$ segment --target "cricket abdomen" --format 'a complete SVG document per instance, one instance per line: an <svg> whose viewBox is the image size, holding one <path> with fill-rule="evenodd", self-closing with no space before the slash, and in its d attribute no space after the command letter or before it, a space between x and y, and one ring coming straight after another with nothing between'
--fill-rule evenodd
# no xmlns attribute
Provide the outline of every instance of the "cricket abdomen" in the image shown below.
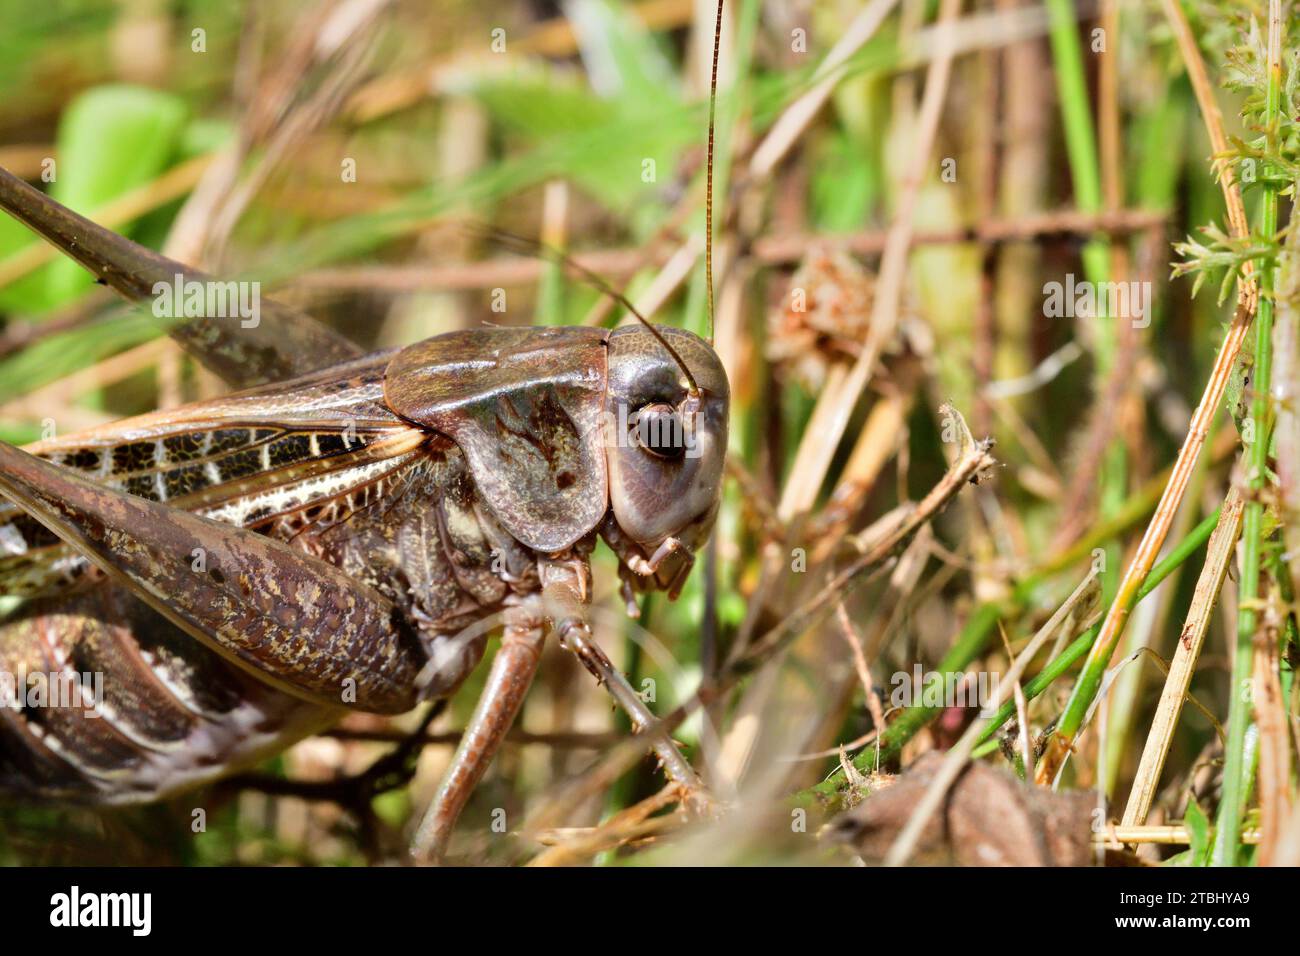
<svg viewBox="0 0 1300 956"><path fill-rule="evenodd" d="M196 786L258 760L331 723L339 712L313 706L265 686L224 662L121 590L106 584L61 600L31 602L0 623L0 698L0 797L54 799L62 802L117 804L152 800Z"/></svg>

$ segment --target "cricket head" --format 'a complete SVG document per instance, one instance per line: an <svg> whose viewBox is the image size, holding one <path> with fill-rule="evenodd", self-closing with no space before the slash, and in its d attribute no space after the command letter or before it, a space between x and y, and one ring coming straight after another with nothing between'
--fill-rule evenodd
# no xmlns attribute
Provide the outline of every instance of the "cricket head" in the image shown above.
<svg viewBox="0 0 1300 956"><path fill-rule="evenodd" d="M708 538L719 506L728 433L729 385L722 363L711 347L692 333L672 327L655 326L676 357L646 326L628 326L615 330L608 338L608 390L606 451L612 525L606 537L627 565L641 577L641 585L665 589L674 597L689 574L695 552Z"/></svg>

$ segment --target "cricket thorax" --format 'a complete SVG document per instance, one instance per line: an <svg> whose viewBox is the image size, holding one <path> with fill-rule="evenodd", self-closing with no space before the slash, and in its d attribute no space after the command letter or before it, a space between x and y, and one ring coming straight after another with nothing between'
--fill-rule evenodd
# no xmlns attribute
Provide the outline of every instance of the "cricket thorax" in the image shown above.
<svg viewBox="0 0 1300 956"><path fill-rule="evenodd" d="M333 525L316 530L299 542L303 547L379 591L397 607L420 638L431 663L422 676L421 697L443 697L455 691L481 658L491 626L477 626L516 597L538 589L536 556L506 532L481 500L461 450L445 436L431 434L416 456L367 512L353 516L344 527Z"/></svg>

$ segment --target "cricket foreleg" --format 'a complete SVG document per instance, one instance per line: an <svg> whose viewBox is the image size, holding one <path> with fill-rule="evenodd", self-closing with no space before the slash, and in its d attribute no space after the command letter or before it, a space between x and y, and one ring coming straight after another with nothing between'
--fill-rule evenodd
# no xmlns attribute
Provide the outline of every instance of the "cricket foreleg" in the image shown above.
<svg viewBox="0 0 1300 956"><path fill-rule="evenodd" d="M413 843L413 853L419 862L438 861L444 853L456 820L514 722L538 668L543 648L545 633L543 622L532 608L519 606L507 609L502 644L494 658L488 678L472 716L430 807L423 818Z"/></svg>
<svg viewBox="0 0 1300 956"><path fill-rule="evenodd" d="M272 539L92 483L69 471L0 441L0 491L139 598L208 647L267 684L314 703L385 713L401 713L417 703L417 677L426 659L422 646L383 596L348 577L341 569Z"/></svg>
<svg viewBox="0 0 1300 956"><path fill-rule="evenodd" d="M666 774L681 790L683 803L702 814L711 812L712 803L699 776L642 698L594 640L585 612L585 581L571 562L545 564L542 569L543 595L547 618L563 646L572 651L630 717L634 731L647 737Z"/></svg>

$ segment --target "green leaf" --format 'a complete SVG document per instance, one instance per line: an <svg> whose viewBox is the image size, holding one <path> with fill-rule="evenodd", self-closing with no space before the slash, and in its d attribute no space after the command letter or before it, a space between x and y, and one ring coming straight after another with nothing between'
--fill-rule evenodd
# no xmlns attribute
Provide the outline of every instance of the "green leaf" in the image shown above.
<svg viewBox="0 0 1300 956"><path fill-rule="evenodd" d="M679 99L676 71L656 36L628 11L603 0L571 0L565 10L574 27L583 61L594 89L603 97L619 100L622 107L631 110L662 102L664 98Z"/></svg>
<svg viewBox="0 0 1300 956"><path fill-rule="evenodd" d="M48 293L47 279L49 267L28 274L0 289L0 310L25 313L43 312L52 306ZM33 244L33 233L18 221L7 215L0 215L0 261L6 260L24 248Z"/></svg>
<svg viewBox="0 0 1300 956"><path fill-rule="evenodd" d="M552 76L528 74L504 77L495 76L469 82L468 88L488 109L496 120L512 131L534 141L594 129L615 119L617 114L615 106L597 97L589 91L578 86L562 84Z"/></svg>
<svg viewBox="0 0 1300 956"><path fill-rule="evenodd" d="M88 215L111 201L155 178L166 166L173 155L187 116L187 106L176 96L146 88L122 85L97 87L81 95L69 105L61 120L57 141L60 161L58 176L50 193L62 204ZM93 284L92 276L76 263L65 259L53 265L49 281L52 296L61 301L73 299Z"/></svg>
<svg viewBox="0 0 1300 956"><path fill-rule="evenodd" d="M878 190L878 185L871 165L864 161L856 144L844 132L836 130L823 141L818 152L810 189L813 213L812 218L819 228L832 232L845 232L863 227Z"/></svg>
<svg viewBox="0 0 1300 956"><path fill-rule="evenodd" d="M535 148L535 155L526 162L531 177L562 175L612 209L625 214L652 199L664 183L670 182L682 149L699 141L700 113L660 96L634 114L581 88L546 85L536 76L518 76L510 78L488 78L467 84L467 90L477 97L497 119Z"/></svg>
<svg viewBox="0 0 1300 956"><path fill-rule="evenodd" d="M0 402L8 401L41 387L126 349L151 341L160 334L160 326L148 309L128 309L123 314L110 316L98 322L41 338L22 350L0 359Z"/></svg>
<svg viewBox="0 0 1300 956"><path fill-rule="evenodd" d="M180 135L176 151L178 160L187 160L213 152L227 144L234 136L236 131L234 126L230 121L196 117L185 125Z"/></svg>
<svg viewBox="0 0 1300 956"><path fill-rule="evenodd" d="M116 85L92 88L75 99L63 113L56 140L57 156L50 194L62 204L90 216L111 201L154 179L173 157L187 117L185 102L173 95L139 87ZM93 279L79 264L62 258L0 290L0 309L36 314L77 298L93 284ZM27 229L7 217L0 224L0 260L36 242ZM119 232L131 234L129 224Z"/></svg>
<svg viewBox="0 0 1300 956"><path fill-rule="evenodd" d="M1208 862L1211 847L1210 840L1210 827L1208 819L1194 797L1189 803L1184 815L1184 824L1188 829L1190 841L1189 851L1190 855L1190 865L1205 866Z"/></svg>

